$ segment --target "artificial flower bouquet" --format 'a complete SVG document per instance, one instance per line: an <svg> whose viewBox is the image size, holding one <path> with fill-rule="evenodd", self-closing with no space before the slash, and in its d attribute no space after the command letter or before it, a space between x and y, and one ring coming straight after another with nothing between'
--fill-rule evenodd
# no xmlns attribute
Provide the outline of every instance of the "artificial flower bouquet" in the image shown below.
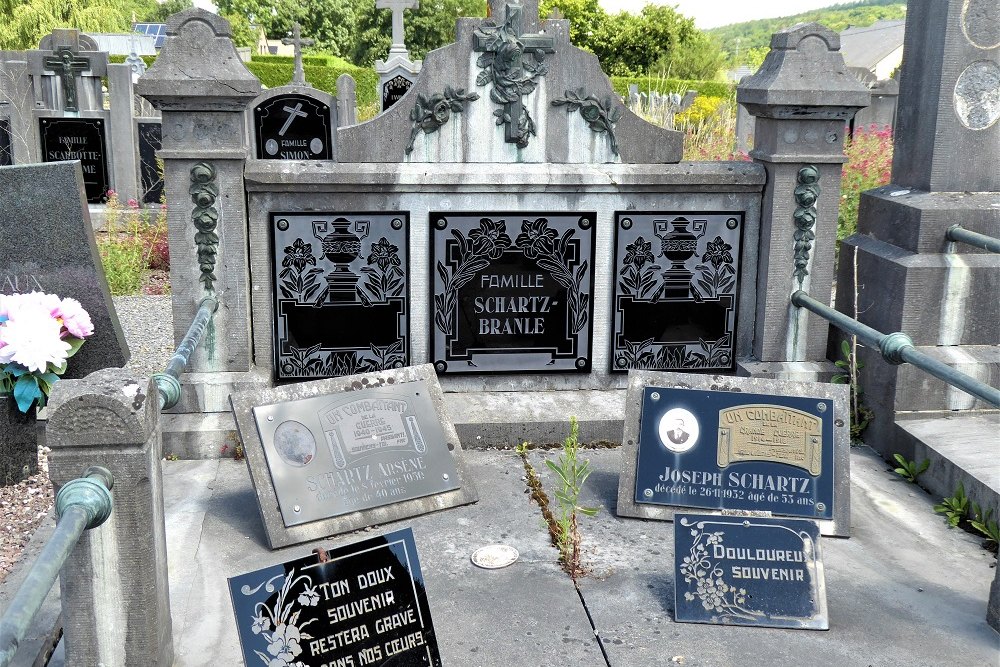
<svg viewBox="0 0 1000 667"><path fill-rule="evenodd" d="M66 370L68 361L81 347L85 339L94 333L90 316L77 300L39 292L32 292L27 294L0 295L0 396L12 395L20 411L26 413L36 401L43 408L53 385Z"/></svg>

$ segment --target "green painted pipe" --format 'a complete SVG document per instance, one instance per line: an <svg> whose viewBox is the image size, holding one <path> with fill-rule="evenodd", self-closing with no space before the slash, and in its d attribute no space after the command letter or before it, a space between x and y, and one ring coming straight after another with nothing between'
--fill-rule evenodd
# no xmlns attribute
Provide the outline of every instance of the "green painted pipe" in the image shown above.
<svg viewBox="0 0 1000 667"><path fill-rule="evenodd" d="M996 407L1000 407L1000 390L985 384L917 350L914 346L911 338L902 332L883 334L812 298L801 289L792 294L791 301L793 305L804 308L824 318L846 333L856 336L867 347L877 349L886 361L894 365L908 363Z"/></svg>
<svg viewBox="0 0 1000 667"><path fill-rule="evenodd" d="M76 546L84 530L98 527L110 516L113 506L110 490L113 485L113 477L107 469L94 466L85 470L84 477L72 480L62 487L56 497L57 526L53 534L32 566L0 621L0 667L7 667L13 659L33 620L56 580L63 565Z"/></svg>
<svg viewBox="0 0 1000 667"><path fill-rule="evenodd" d="M160 398L160 409L169 409L176 405L180 398L181 388L179 377L186 367L192 354L204 337L212 317L219 307L219 301L213 297L206 297L201 302L198 310L187 332L162 373L153 374L152 378L156 384Z"/></svg>
<svg viewBox="0 0 1000 667"><path fill-rule="evenodd" d="M967 230L958 224L954 224L947 230L946 235L947 240L955 242L960 242L974 246L993 253L1000 253L1000 239L995 238L984 234Z"/></svg>

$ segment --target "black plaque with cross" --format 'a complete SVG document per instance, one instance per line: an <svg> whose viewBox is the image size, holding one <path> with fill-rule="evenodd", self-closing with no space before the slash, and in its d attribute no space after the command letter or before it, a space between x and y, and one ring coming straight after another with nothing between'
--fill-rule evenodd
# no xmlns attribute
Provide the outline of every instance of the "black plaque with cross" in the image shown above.
<svg viewBox="0 0 1000 667"><path fill-rule="evenodd" d="M268 98L253 108L254 122L253 130L256 140L256 158L261 159L309 160L333 160L332 137L333 127L330 107L319 100L306 94L292 93Z"/></svg>
<svg viewBox="0 0 1000 667"><path fill-rule="evenodd" d="M519 148L526 148L530 136L536 134L536 126L523 102L523 97L534 92L540 78L547 73L548 67L544 61L544 53L555 53L553 37L543 34L523 34L523 6L506 4L504 23L500 26L486 24L475 30L473 50L482 53L476 64L482 69L477 78L477 85L482 86L492 83L490 98L502 107L494 111L498 124L505 124L505 142L517 144Z"/></svg>
<svg viewBox="0 0 1000 667"><path fill-rule="evenodd" d="M64 111L79 111L79 105L77 93L76 77L91 68L91 59L77 55L67 46L62 46L55 51L54 55L44 58L43 63L45 68L52 71L60 77L64 95Z"/></svg>

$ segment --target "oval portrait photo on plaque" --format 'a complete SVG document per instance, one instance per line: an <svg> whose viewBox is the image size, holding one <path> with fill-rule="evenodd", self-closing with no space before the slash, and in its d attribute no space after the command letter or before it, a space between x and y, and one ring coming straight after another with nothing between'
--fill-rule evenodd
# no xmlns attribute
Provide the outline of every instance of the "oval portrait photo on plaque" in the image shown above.
<svg viewBox="0 0 1000 667"><path fill-rule="evenodd" d="M697 442L700 430L699 422L692 412L682 408L671 408L662 415L658 423L658 435L664 447L671 451L680 453L690 450Z"/></svg>

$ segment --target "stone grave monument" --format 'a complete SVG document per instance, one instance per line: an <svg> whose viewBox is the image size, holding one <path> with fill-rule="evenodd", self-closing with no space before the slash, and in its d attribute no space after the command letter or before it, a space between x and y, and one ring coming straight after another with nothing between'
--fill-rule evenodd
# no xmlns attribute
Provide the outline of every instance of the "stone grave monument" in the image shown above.
<svg viewBox="0 0 1000 667"><path fill-rule="evenodd" d="M250 104L251 116L249 120L254 141L254 156L258 159L300 160L336 160L335 130L337 126L337 100L330 95L314 88L306 82L302 62L302 46L312 45L313 40L301 38L299 23L294 23L292 37L282 41L294 47L294 74L291 84L266 90Z"/></svg>
<svg viewBox="0 0 1000 667"><path fill-rule="evenodd" d="M27 61L7 59L0 52L0 125L6 118L7 134L9 141L8 164L26 164L40 161L39 154L38 123L34 116L34 99L30 72ZM4 129L0 129L0 142L3 142ZM6 158L0 157L0 163Z"/></svg>
<svg viewBox="0 0 1000 667"><path fill-rule="evenodd" d="M376 0L376 9L390 9L392 13L392 43L386 60L376 60L375 69L379 76L378 91L381 112L385 112L395 104L409 91L421 69L422 61L411 61L405 43L403 12L407 9L418 9L420 0Z"/></svg>
<svg viewBox="0 0 1000 667"><path fill-rule="evenodd" d="M105 197L108 189L115 185L111 177L111 155L109 143L110 112L105 110L101 79L108 74L108 54L97 50L96 42L74 29L57 29L40 41L39 49L27 52L27 60L34 86L35 116L39 129L41 157L42 162L80 160L84 176L88 203L100 203Z"/></svg>

